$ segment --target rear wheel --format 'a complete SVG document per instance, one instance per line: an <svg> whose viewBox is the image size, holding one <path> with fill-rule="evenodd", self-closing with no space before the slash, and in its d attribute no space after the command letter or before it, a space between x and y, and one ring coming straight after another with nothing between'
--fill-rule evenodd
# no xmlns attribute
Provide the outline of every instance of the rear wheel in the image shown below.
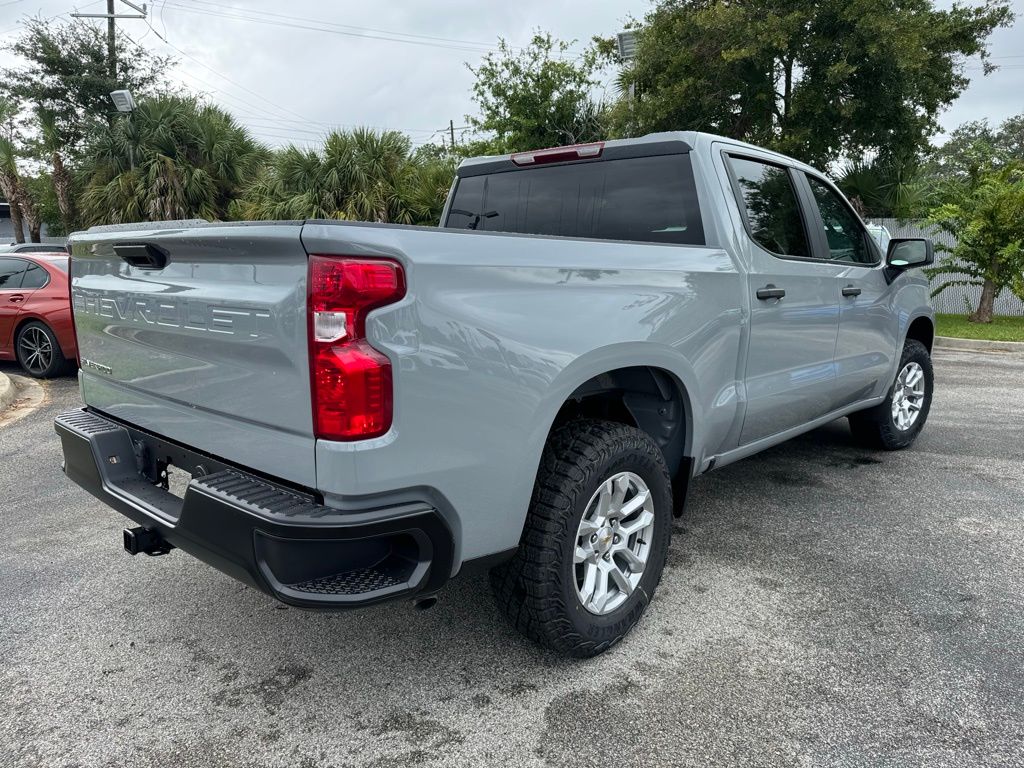
<svg viewBox="0 0 1024 768"><path fill-rule="evenodd" d="M849 420L852 432L859 441L868 446L888 450L899 450L910 446L923 428L929 414L934 384L932 363L928 350L919 340L908 339L905 344L894 383L890 388L884 401L876 407L850 415Z"/></svg>
<svg viewBox="0 0 1024 768"><path fill-rule="evenodd" d="M671 533L671 480L661 450L644 431L614 422L584 420L572 422L553 433L545 449L517 556L492 571L491 582L499 603L518 630L545 647L583 658L601 653L622 639L638 622L660 581Z"/></svg>
<svg viewBox="0 0 1024 768"><path fill-rule="evenodd" d="M31 376L37 378L48 378L63 373L67 367L67 362L62 353L55 335L43 322L31 321L19 328L15 342L17 359L22 368Z"/></svg>

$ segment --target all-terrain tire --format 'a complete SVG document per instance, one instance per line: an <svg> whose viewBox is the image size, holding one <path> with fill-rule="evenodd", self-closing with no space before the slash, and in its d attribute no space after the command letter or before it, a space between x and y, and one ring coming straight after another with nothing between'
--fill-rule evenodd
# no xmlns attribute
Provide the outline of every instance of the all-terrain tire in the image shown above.
<svg viewBox="0 0 1024 768"><path fill-rule="evenodd" d="M933 366L928 350L919 340L909 339L905 343L895 379L882 403L870 409L852 414L848 417L851 429L858 442L868 447L887 450L899 450L909 447L917 438L924 426L930 411L934 386ZM908 428L902 429L898 426L893 414L894 398L898 397L900 392L898 385L902 372L911 364L918 365L923 373L924 397L914 421Z"/></svg>
<svg viewBox="0 0 1024 768"><path fill-rule="evenodd" d="M568 655L587 658L603 652L621 640L638 622L660 581L670 540L672 520L672 492L669 472L660 448L647 433L624 424L594 420L576 420L553 432L544 451L517 555L491 571L491 583L499 605L517 629L538 644ZM577 566L574 561L579 524L598 490L610 478L624 472L634 473L647 485L653 505L654 523L649 543L650 549L638 585L618 607L601 616L586 609L577 590Z"/></svg>

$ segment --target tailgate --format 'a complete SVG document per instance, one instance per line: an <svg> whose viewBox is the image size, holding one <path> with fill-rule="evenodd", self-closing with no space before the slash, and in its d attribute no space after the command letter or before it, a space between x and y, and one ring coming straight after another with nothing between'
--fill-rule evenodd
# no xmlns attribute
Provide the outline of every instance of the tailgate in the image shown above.
<svg viewBox="0 0 1024 768"><path fill-rule="evenodd" d="M72 301L80 355L82 394L86 404L138 427L213 456L312 488L316 485L305 308L307 257L300 240L301 223L256 225L146 225L146 229L124 227L76 234L72 238Z"/></svg>

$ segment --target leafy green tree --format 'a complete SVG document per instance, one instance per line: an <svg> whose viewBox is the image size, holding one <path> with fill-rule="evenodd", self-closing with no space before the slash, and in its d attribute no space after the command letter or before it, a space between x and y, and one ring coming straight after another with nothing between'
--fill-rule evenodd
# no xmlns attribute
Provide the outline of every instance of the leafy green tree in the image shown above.
<svg viewBox="0 0 1024 768"><path fill-rule="evenodd" d="M396 131L376 132L367 128L350 131L334 131L327 135L321 148L307 149L289 146L273 155L268 164L233 207L234 214L240 218L263 219L329 218L394 223L436 223L450 185L454 162L443 157L412 158L409 138Z"/></svg>
<svg viewBox="0 0 1024 768"><path fill-rule="evenodd" d="M591 49L578 58L569 56L570 43L555 40L549 33L537 33L526 48L517 51L504 40L499 40L499 52L486 55L477 67L469 67L476 79L472 89L473 99L478 105L480 116L466 116L471 127L491 138L473 148L476 153L501 153L592 141L605 137L604 108L592 95L597 84L596 75L601 61L598 53Z"/></svg>
<svg viewBox="0 0 1024 768"><path fill-rule="evenodd" d="M60 139L65 156L73 156L82 149L85 139L103 125L112 122L114 112L109 95L112 90L129 89L137 99L155 94L165 88L165 71L174 63L171 59L154 55L122 35L117 40L116 77L112 79L109 74L105 36L99 29L80 20L64 23L37 19L26 22L24 33L7 49L21 59L23 63L0 70L0 94L27 110L25 117L38 110L44 111Z"/></svg>
<svg viewBox="0 0 1024 768"><path fill-rule="evenodd" d="M22 177L23 192L30 200L35 209L35 213L41 225L46 227L47 236L54 237L65 236L71 233L65 227L56 196L53 180L49 172L42 170L34 175Z"/></svg>
<svg viewBox="0 0 1024 768"><path fill-rule="evenodd" d="M992 321L994 301L1007 287L1024 300L1024 165L1012 164L1001 168L981 171L974 183L953 187L956 196L931 212L931 220L938 228L956 237L956 245L949 250L954 260L928 270L929 275L950 275L948 279L934 291L933 295L956 285L980 285L982 289L978 307L969 317L971 322L988 323Z"/></svg>
<svg viewBox="0 0 1024 768"><path fill-rule="evenodd" d="M939 182L973 183L983 171L992 168L999 168L1013 162L1024 163L1024 113L1007 119L994 129L987 120L966 122L952 131L945 143L930 152L926 164L927 172Z"/></svg>
<svg viewBox="0 0 1024 768"><path fill-rule="evenodd" d="M986 0L979 6L958 5L941 11L929 0L823 0L814 3L780 0L662 0L639 27L636 58L624 68L620 84L633 87L636 94L628 109L617 110L617 131L626 135L659 130L701 129L775 148L809 162L824 164L842 155L860 157L872 152L886 158L912 156L937 129L936 116L968 86L964 58L977 55L987 62L986 39L995 28L1009 25L1014 19L1007 0Z"/></svg>
<svg viewBox="0 0 1024 768"><path fill-rule="evenodd" d="M142 101L134 112L103 128L83 159L81 211L85 225L196 218L215 220L227 218L230 204L256 173L267 156L267 150L258 143L223 110L186 97L166 96Z"/></svg>

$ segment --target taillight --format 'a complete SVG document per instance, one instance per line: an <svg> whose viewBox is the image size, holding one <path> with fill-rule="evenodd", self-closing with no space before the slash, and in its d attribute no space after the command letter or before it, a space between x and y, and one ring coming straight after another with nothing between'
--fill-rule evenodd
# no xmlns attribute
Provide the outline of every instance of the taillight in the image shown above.
<svg viewBox="0 0 1024 768"><path fill-rule="evenodd" d="M404 273L399 263L389 260L313 255L309 259L308 325L314 430L317 438L344 441L370 438L385 434L391 426L393 411L393 389L391 363L386 356L371 346L365 338L366 315L372 310L399 300L405 295Z"/></svg>
<svg viewBox="0 0 1024 768"><path fill-rule="evenodd" d="M511 159L515 165L522 166L596 158L601 156L604 146L604 142L596 142L592 143L572 145L512 154Z"/></svg>

